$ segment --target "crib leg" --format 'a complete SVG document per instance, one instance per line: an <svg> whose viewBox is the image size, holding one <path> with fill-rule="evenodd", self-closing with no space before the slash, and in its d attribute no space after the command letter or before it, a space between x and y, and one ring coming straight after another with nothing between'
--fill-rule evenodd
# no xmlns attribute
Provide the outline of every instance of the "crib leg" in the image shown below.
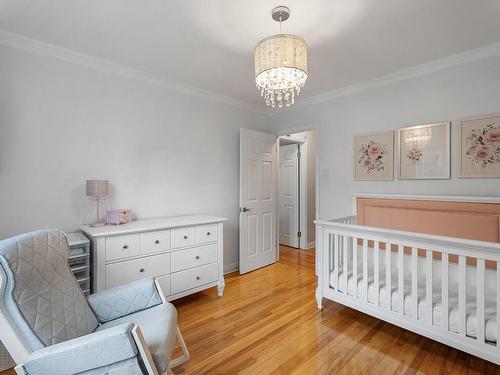
<svg viewBox="0 0 500 375"><path fill-rule="evenodd" d="M316 290L316 294L317 306L319 310L322 310L323 306L323 297L320 289L319 286Z"/></svg>

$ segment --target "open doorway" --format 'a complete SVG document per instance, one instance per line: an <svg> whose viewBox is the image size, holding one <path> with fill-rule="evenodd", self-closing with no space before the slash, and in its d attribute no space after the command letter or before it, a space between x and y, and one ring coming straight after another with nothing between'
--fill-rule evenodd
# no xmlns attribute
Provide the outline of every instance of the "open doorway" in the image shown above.
<svg viewBox="0 0 500 375"><path fill-rule="evenodd" d="M279 193L278 210L278 231L280 250L283 247L307 250L315 248L315 227L314 222L316 215L316 138L315 129L298 133L289 134L279 137L279 165L278 180Z"/></svg>
<svg viewBox="0 0 500 375"><path fill-rule="evenodd" d="M239 196L240 200L239 211L239 273L243 274L276 262L280 256L280 237L285 243L290 254L296 254L299 262L301 252L315 249L316 233L314 221L319 213L317 185L317 176L319 168L319 160L317 146L317 135L319 131L317 124L310 124L308 127L290 131L283 131L280 136L248 129L240 129L240 186ZM283 199L281 206L297 205L291 208L286 207L291 213L282 212L283 220L280 220L280 180L284 184L281 190L286 192L285 186L288 186L289 193L296 191L294 200ZM283 155L282 160L288 159L292 164L294 153L296 169L285 172L280 170L280 142L284 153L286 149L289 156Z"/></svg>

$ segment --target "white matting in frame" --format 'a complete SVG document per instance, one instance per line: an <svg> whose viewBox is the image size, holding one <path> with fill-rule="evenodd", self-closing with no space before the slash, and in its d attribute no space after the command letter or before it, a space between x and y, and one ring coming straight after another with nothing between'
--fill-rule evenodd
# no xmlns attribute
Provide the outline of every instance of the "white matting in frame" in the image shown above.
<svg viewBox="0 0 500 375"><path fill-rule="evenodd" d="M398 130L398 156L397 161L398 179L450 179L450 130L451 126L450 122L443 122L403 128Z"/></svg>

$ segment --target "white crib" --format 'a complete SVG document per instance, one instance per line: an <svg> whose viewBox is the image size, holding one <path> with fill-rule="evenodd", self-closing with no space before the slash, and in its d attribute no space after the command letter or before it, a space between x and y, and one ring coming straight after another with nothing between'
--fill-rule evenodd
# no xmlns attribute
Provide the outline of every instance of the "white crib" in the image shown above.
<svg viewBox="0 0 500 375"><path fill-rule="evenodd" d="M318 284L316 299L321 310L323 297L337 302L500 365L500 271L500 243L474 240L389 229L357 224L356 215L331 221L317 221L317 262ZM412 207L394 207L390 204L368 210L366 204L357 213L363 215L363 221L372 214L396 215L395 221L407 216L409 221L419 223L426 215L439 226L453 225L453 220L470 225L484 222L494 231L496 217L498 231L500 236L500 215L488 209L484 212L471 211L464 214L462 206L453 211L437 209L434 203L429 210ZM441 222L442 218L450 218L451 223ZM475 232L485 232L482 227Z"/></svg>

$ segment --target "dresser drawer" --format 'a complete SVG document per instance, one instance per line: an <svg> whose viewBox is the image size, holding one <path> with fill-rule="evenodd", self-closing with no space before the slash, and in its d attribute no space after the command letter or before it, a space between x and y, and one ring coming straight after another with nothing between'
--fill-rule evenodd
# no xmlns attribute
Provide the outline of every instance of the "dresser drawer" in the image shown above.
<svg viewBox="0 0 500 375"><path fill-rule="evenodd" d="M196 240L197 244L200 244L212 242L217 240L217 224L210 224L208 225L201 225L196 227Z"/></svg>
<svg viewBox="0 0 500 375"><path fill-rule="evenodd" d="M173 229L171 232L172 240L171 239L172 249L190 246L194 245L196 240L196 232L195 227L188 227L184 228Z"/></svg>
<svg viewBox="0 0 500 375"><path fill-rule="evenodd" d="M126 258L139 255L140 253L140 237L138 233L133 235L127 235L123 236L113 237L106 238L106 261L108 261Z"/></svg>
<svg viewBox="0 0 500 375"><path fill-rule="evenodd" d="M170 230L165 230L163 231L158 231L142 233L140 236L141 248L141 253L143 254L152 253L170 250Z"/></svg>
<svg viewBox="0 0 500 375"><path fill-rule="evenodd" d="M175 294L212 282L216 281L218 277L218 263L214 263L206 265L183 271L181 271L171 275L171 294Z"/></svg>
<svg viewBox="0 0 500 375"><path fill-rule="evenodd" d="M171 283L171 279L170 275L168 275L164 276L158 277L158 282L161 288L164 295L165 296L169 296L171 287L170 285Z"/></svg>
<svg viewBox="0 0 500 375"><path fill-rule="evenodd" d="M130 260L112 264L106 266L106 288L110 288L115 286L124 284L146 277L155 277L171 273L170 272L170 253L155 255L142 258Z"/></svg>
<svg viewBox="0 0 500 375"><path fill-rule="evenodd" d="M211 263L217 261L217 247L216 243L211 245L204 246L183 250L177 251L172 253L171 265L171 271L175 272Z"/></svg>

